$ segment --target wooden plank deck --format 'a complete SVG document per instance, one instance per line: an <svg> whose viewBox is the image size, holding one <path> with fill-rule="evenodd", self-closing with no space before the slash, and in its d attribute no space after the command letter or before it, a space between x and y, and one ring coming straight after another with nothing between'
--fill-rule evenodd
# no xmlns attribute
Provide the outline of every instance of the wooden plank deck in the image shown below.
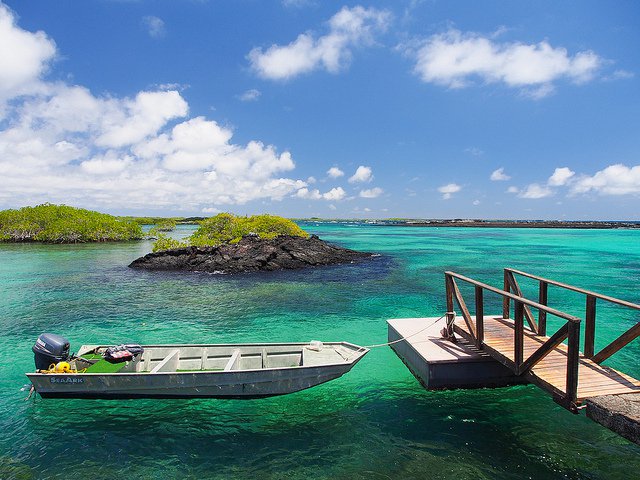
<svg viewBox="0 0 640 480"><path fill-rule="evenodd" d="M586 398L607 395L617 394L640 393L640 381L606 366L599 365L584 357L581 352L579 361L577 403L582 403ZM566 393L567 347L563 342L544 358L528 372L524 374L528 380L555 395L561 396ZM504 319L500 316L488 316L484 317L484 339L485 351L497 360L512 368L514 361L514 321L510 319ZM523 356L525 360L549 338L545 336L537 336L532 331L525 327L524 332L524 351ZM466 337L472 338L463 318L458 316L455 322L456 332Z"/></svg>

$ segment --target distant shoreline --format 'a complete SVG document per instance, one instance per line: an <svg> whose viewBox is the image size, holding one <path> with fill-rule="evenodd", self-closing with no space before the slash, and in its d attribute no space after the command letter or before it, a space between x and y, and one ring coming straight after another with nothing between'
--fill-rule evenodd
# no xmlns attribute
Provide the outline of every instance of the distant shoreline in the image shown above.
<svg viewBox="0 0 640 480"><path fill-rule="evenodd" d="M346 219L334 220L313 218L311 219L295 219L298 221L328 223L355 222L379 226L424 227L463 227L496 228L539 228L562 229L640 229L640 221L569 221L547 220L492 220L470 219L454 219L446 220L436 219L432 220L412 219L384 219L380 220L352 219Z"/></svg>
<svg viewBox="0 0 640 480"><path fill-rule="evenodd" d="M571 229L636 229L640 228L640 223L630 222L594 221L504 221L478 220L433 220L431 221L411 221L392 223L380 223L379 225L415 227L472 227L495 228L530 228Z"/></svg>

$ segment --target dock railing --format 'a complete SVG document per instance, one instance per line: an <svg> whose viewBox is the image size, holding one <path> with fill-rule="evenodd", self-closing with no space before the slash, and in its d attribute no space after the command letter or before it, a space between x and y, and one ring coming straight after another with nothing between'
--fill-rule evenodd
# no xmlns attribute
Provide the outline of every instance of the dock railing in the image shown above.
<svg viewBox="0 0 640 480"><path fill-rule="evenodd" d="M640 305L616 298L601 294L553 280L510 268L504 268L504 290L522 297L522 292L515 275L519 275L539 282L539 293L538 304L548 306L548 287L551 285L585 295L586 299L584 343L583 353L585 357L591 359L594 363L600 364L632 341L640 336L640 322L638 322L613 341L596 353L595 352L596 320L596 301L600 300L635 310L640 312ZM537 323L529 307L525 306L524 314L531 329L539 335L546 335L546 311L541 309L539 313ZM510 297L503 296L503 318L509 318L510 306Z"/></svg>
<svg viewBox="0 0 640 480"><path fill-rule="evenodd" d="M507 306L505 319L509 317L508 302L514 301L514 343L513 360L502 355L499 360L518 375L522 375L528 372L562 342L567 339L566 389L563 396L557 400L568 408L574 411L577 397L580 332L581 319L550 307L542 303L529 300L521 295L494 287L447 270L445 277L448 325L452 325L456 333L466 336L466 332L453 323L454 300L458 305L472 340L479 349L484 349L484 291L491 292L502 297ZM545 314L552 315L566 321L551 337L524 360L524 320L526 316L529 326L529 331L539 335L539 328L532 320L531 307ZM463 281L474 286L475 292L475 318L472 317L455 280Z"/></svg>

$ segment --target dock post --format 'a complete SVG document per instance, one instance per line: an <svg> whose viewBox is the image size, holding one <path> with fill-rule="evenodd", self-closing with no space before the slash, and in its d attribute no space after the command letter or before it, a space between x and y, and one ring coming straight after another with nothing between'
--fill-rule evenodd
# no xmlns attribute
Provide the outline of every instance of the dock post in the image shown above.
<svg viewBox="0 0 640 480"><path fill-rule="evenodd" d="M476 309L475 313L476 317L476 347L481 350L483 349L484 335L484 312L483 291L480 286L475 286L475 297Z"/></svg>
<svg viewBox="0 0 640 480"><path fill-rule="evenodd" d="M587 358L592 359L594 355L595 328L596 314L596 297L592 295L587 295L586 300L585 330L584 349L584 356Z"/></svg>
<svg viewBox="0 0 640 480"><path fill-rule="evenodd" d="M518 376L522 373L521 369L523 361L524 341L524 305L522 302L515 300L514 305L514 358L515 372Z"/></svg>
<svg viewBox="0 0 640 480"><path fill-rule="evenodd" d="M574 406L577 400L578 375L579 369L579 348L580 324L576 322L569 322L568 328L567 361L566 388L565 398L570 410L572 410L572 406Z"/></svg>
<svg viewBox="0 0 640 480"><path fill-rule="evenodd" d="M507 296L503 296L503 319L508 319L510 316L510 300ZM508 277L509 273L505 268L504 273L504 291L508 293L510 292L510 285Z"/></svg>
<svg viewBox="0 0 640 480"><path fill-rule="evenodd" d="M542 305L547 306L548 302L548 283L544 281L539 281L539 298L538 302ZM540 309L538 319L538 330L537 334L541 336L546 336L546 327L547 313L544 309Z"/></svg>
<svg viewBox="0 0 640 480"><path fill-rule="evenodd" d="M452 279L445 271L446 302L446 337L444 334L443 337L448 338L453 338L454 334L454 330L453 325L454 325L455 317L453 299L453 290Z"/></svg>

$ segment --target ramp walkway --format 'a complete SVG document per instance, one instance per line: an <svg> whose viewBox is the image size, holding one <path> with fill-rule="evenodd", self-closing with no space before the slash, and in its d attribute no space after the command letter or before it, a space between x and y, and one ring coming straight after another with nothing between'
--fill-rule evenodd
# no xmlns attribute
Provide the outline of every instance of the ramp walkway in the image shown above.
<svg viewBox="0 0 640 480"><path fill-rule="evenodd" d="M640 381L608 367L602 366L597 364L580 353L578 361L578 387L576 397L577 403L581 403L587 398L602 395L620 394L640 392ZM567 345L561 343L553 349L524 375L527 380L550 392L555 396L561 398L567 395L566 371L567 367L568 349ZM511 319L504 319L500 317L484 317L484 351L504 364L515 364L514 341L515 322ZM549 337L538 335L525 328L523 334L523 358L529 358L548 341ZM455 324L457 332L470 339L471 335L463 319L458 319Z"/></svg>
<svg viewBox="0 0 640 480"><path fill-rule="evenodd" d="M604 301L640 311L639 305L512 269L504 269L504 289L499 289L453 272L445 272L447 303L447 328L450 333L454 332L507 367L516 375L536 385L550 393L555 401L574 413L587 398L609 395L640 393L640 380L600 364L640 335L640 321L634 325L612 342L595 354L594 348L596 329L596 300ZM547 302L549 285L573 291L586 296L585 320L548 306ZM503 315L484 315L484 292L491 292L503 298ZM516 274L539 282L539 297L536 302L523 297ZM471 315L458 285L459 281L474 286L475 315ZM547 316L553 316L564 322L558 330L547 336ZM581 323L584 323L584 348L580 352ZM454 313L454 301L462 312L459 318ZM537 310L538 316L534 317L532 310Z"/></svg>

